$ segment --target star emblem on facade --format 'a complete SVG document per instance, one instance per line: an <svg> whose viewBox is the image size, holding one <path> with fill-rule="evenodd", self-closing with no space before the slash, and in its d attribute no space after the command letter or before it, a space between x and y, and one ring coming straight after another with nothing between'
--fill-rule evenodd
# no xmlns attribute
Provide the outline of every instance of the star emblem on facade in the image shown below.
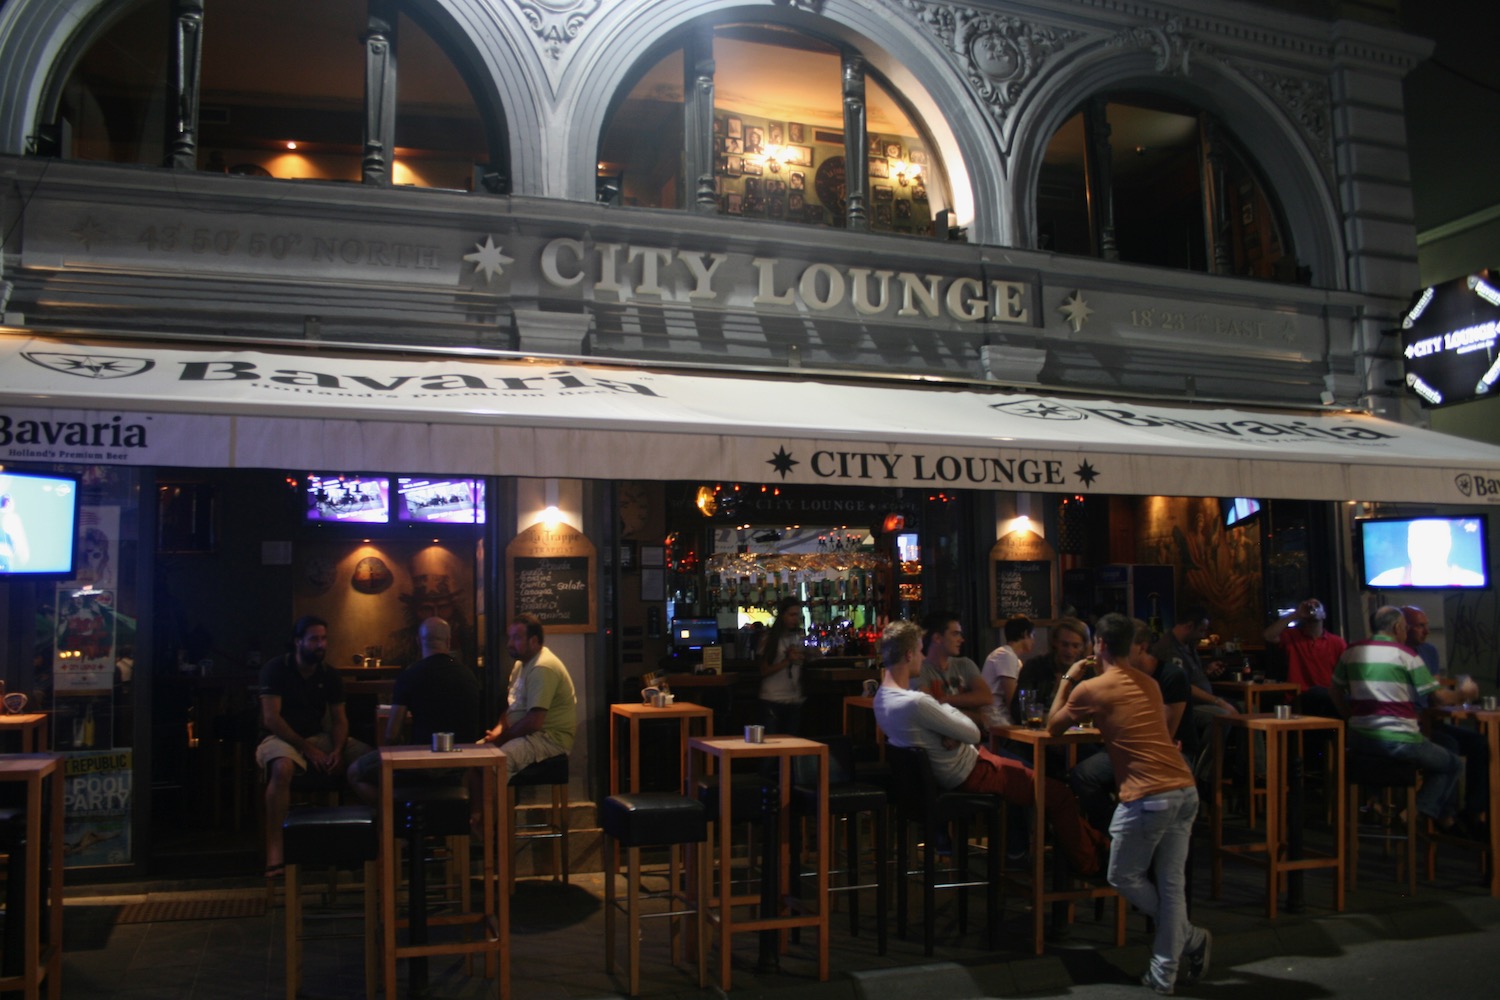
<svg viewBox="0 0 1500 1000"><path fill-rule="evenodd" d="M1064 301L1059 308L1075 333L1081 332L1082 327L1093 311L1084 300L1081 290L1075 290L1070 298Z"/></svg>
<svg viewBox="0 0 1500 1000"><path fill-rule="evenodd" d="M484 244L475 243L475 252L464 255L463 260L475 264L474 273L483 273L487 286L496 275L503 275L505 266L515 261L501 253L501 247L495 244L492 236L487 235Z"/></svg>
<svg viewBox="0 0 1500 1000"><path fill-rule="evenodd" d="M104 226L97 222L92 216L88 216L74 229L69 233L82 244L85 250L91 251L93 242L104 240L108 233Z"/></svg>
<svg viewBox="0 0 1500 1000"><path fill-rule="evenodd" d="M1095 479L1099 477L1099 472L1085 458L1075 470L1075 474L1082 483L1087 487L1091 487Z"/></svg>
<svg viewBox="0 0 1500 1000"><path fill-rule="evenodd" d="M780 446L775 454L767 462L784 480L793 467L800 463L787 452L784 446Z"/></svg>

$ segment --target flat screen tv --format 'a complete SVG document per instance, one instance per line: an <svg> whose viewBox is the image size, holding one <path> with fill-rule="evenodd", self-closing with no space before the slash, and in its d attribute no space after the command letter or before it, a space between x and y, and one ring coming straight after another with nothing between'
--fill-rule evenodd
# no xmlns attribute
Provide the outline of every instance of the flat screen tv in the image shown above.
<svg viewBox="0 0 1500 1000"><path fill-rule="evenodd" d="M396 518L399 523L443 523L483 524L485 520L484 481L476 479L452 479L409 477L401 477L397 479L396 502Z"/></svg>
<svg viewBox="0 0 1500 1000"><path fill-rule="evenodd" d="M1487 518L1483 513L1457 516L1382 517L1358 520L1360 576L1364 588L1385 590L1418 589L1422 590L1483 589L1489 586L1488 571Z"/></svg>
<svg viewBox="0 0 1500 1000"><path fill-rule="evenodd" d="M69 476L0 471L0 579L26 576L71 578L75 569L79 507L78 479Z"/></svg>
<svg viewBox="0 0 1500 1000"><path fill-rule="evenodd" d="M383 477L313 476L307 479L307 520L315 522L350 523L389 523L389 479Z"/></svg>
<svg viewBox="0 0 1500 1000"><path fill-rule="evenodd" d="M1225 527L1233 527L1248 523L1260 514L1262 507L1261 503L1258 499L1243 497L1226 498L1221 502Z"/></svg>
<svg viewBox="0 0 1500 1000"><path fill-rule="evenodd" d="M717 619L672 619L672 645L675 650L692 649L700 649L705 646L716 645L719 641L719 630Z"/></svg>

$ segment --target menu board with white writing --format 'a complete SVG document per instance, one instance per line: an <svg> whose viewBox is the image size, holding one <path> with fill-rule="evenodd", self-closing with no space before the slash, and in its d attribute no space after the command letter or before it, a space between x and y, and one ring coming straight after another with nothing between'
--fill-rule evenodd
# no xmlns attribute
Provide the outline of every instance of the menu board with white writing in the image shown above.
<svg viewBox="0 0 1500 1000"><path fill-rule="evenodd" d="M1024 616L1036 621L1051 619L1054 615L1053 565L1052 560L993 560L994 609L993 624L998 626L1011 617Z"/></svg>
<svg viewBox="0 0 1500 1000"><path fill-rule="evenodd" d="M590 632L596 627L595 548L582 533L568 526L548 528L537 525L518 535L507 548L509 602L511 615L530 613L538 618L549 633Z"/></svg>

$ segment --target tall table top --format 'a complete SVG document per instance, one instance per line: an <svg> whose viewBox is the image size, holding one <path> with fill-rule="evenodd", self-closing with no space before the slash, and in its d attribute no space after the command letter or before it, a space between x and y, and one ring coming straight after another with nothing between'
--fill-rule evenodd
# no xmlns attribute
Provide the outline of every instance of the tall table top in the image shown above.
<svg viewBox="0 0 1500 1000"><path fill-rule="evenodd" d="M1055 746L1078 745L1101 742L1103 738L1102 734L1097 728L1090 726L1076 726L1054 736L1045 728L1029 728L1021 725L1009 724L1001 724L990 728L989 732L992 741L999 739L1006 739L1041 746Z"/></svg>
<svg viewBox="0 0 1500 1000"><path fill-rule="evenodd" d="M641 703L625 702L610 705L610 714L632 719L655 719L712 718L713 713L711 708L689 702L674 702L673 704L659 707Z"/></svg>
<svg viewBox="0 0 1500 1000"><path fill-rule="evenodd" d="M57 769L61 765L62 755L53 753L24 753L20 754L0 754L0 780L22 780L34 777L44 777Z"/></svg>
<svg viewBox="0 0 1500 1000"><path fill-rule="evenodd" d="M500 748L492 744L462 744L447 752L434 752L428 745L401 745L381 747L378 751L382 765L395 770L495 766L504 764L505 754Z"/></svg>
<svg viewBox="0 0 1500 1000"><path fill-rule="evenodd" d="M778 756L816 754L827 755L828 745L820 742L793 736L767 734L762 743L749 743L742 737L695 737L690 740L691 748L716 756L743 758L772 757Z"/></svg>
<svg viewBox="0 0 1500 1000"><path fill-rule="evenodd" d="M1246 713L1246 714L1214 716L1214 724L1250 729L1255 731L1276 732L1330 730L1343 730L1344 720L1319 716L1294 714L1289 719L1280 719L1273 713Z"/></svg>

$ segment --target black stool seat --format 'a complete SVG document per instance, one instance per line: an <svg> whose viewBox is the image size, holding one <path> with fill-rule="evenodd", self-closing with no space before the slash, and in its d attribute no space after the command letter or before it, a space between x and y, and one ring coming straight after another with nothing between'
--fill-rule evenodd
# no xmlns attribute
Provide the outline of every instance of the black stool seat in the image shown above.
<svg viewBox="0 0 1500 1000"><path fill-rule="evenodd" d="M765 781L760 774L743 774L732 776L730 782L730 798L731 822L738 824L758 820L764 811L764 793ZM696 788L696 795L712 819L717 820L720 808L720 775L711 775L699 779Z"/></svg>
<svg viewBox="0 0 1500 1000"><path fill-rule="evenodd" d="M1351 753L1346 756L1346 782L1363 786L1398 788L1414 787L1417 783L1419 770L1414 764L1372 754Z"/></svg>
<svg viewBox="0 0 1500 1000"><path fill-rule="evenodd" d="M396 790L397 819L404 833L410 835L443 837L466 835L470 828L470 797L467 789L461 786L433 785L402 786Z"/></svg>
<svg viewBox="0 0 1500 1000"><path fill-rule="evenodd" d="M887 803L887 792L877 785L854 782L841 785L829 785L828 808L830 814L839 815L884 809ZM813 786L794 785L792 797L792 806L797 815L811 815L817 811L817 788Z"/></svg>
<svg viewBox="0 0 1500 1000"><path fill-rule="evenodd" d="M26 837L27 814L24 808L0 808L0 850L10 850L24 845Z"/></svg>
<svg viewBox="0 0 1500 1000"><path fill-rule="evenodd" d="M354 866L376 858L378 853L378 828L373 808L362 805L340 806L297 806L290 810L283 825L284 855L287 864L319 866Z"/></svg>
<svg viewBox="0 0 1500 1000"><path fill-rule="evenodd" d="M600 819L603 832L625 847L657 846L700 842L706 839L708 816L701 801L672 793L650 792L609 796L602 805Z"/></svg>
<svg viewBox="0 0 1500 1000"><path fill-rule="evenodd" d="M568 784L570 780L569 755L563 754L537 761L518 772L508 780L511 786L522 786Z"/></svg>

